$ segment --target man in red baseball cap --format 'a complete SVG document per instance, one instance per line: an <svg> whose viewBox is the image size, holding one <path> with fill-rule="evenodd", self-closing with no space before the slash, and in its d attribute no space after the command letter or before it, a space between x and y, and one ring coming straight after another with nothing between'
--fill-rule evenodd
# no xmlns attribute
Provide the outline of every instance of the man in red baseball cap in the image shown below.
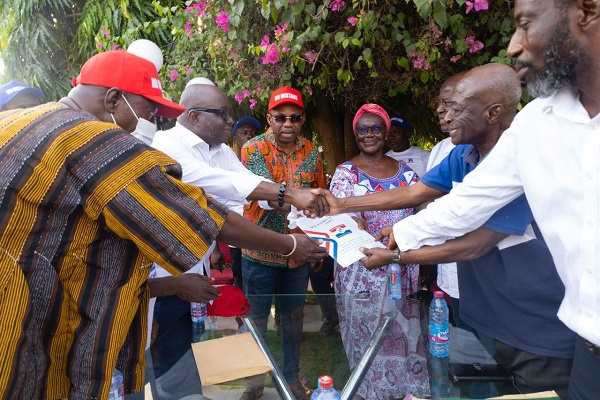
<svg viewBox="0 0 600 400"><path fill-rule="evenodd" d="M240 247L283 252L302 263L321 260L327 252L305 235L286 236L258 227L205 195L202 189L181 182L181 166L163 153L128 134L139 128L141 119L150 122L155 114L171 117L179 116L183 108L163 98L155 66L149 61L126 52L107 52L93 56L83 67L69 95L59 101L0 113L0 161L0 244L0 309L4 310L0 322L0 398L88 399L107 398L115 368L123 374L125 394L141 391L144 381L144 355L149 294L146 282L153 261L175 276L201 261L214 239ZM204 294L206 301L215 299L220 292L208 283Z"/></svg>
<svg viewBox="0 0 600 400"><path fill-rule="evenodd" d="M263 227L279 233L290 233L286 221L291 206L283 201L286 188L325 188L325 177L323 163L317 147L300 135L305 120L304 107L301 94L295 89L285 86L274 91L271 96L266 116L269 127L266 133L249 140L243 147L241 153L242 162L250 171L280 184L279 201L264 202L252 201L244 210L245 217ZM310 263L297 263L280 254L253 250L246 248L242 251L242 269L243 285L251 306L250 314L262 336L266 334L268 316L270 312L272 294L280 294L276 298L283 345L283 361L282 372L297 399L304 400L309 398L311 392L298 381L300 342L303 325L303 306L311 270ZM264 375L247 379L247 388L240 400L255 400L262 396L264 385Z"/></svg>

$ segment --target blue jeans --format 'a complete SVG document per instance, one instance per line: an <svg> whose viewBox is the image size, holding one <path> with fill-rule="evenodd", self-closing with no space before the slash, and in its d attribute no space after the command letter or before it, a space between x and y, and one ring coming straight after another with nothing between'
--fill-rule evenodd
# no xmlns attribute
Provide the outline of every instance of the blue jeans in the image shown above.
<svg viewBox="0 0 600 400"><path fill-rule="evenodd" d="M277 293L276 304L280 318L281 333L283 352L282 366L281 370L287 382L292 383L298 381L300 347L302 338L303 322L304 315L303 311L311 268L309 263L293 269L285 267L274 267L265 265L242 258L242 273L244 290L251 306L249 314L261 335L265 337L267 329L267 323L271 308L273 295ZM262 388L264 384L264 374L247 379L247 385L251 388Z"/></svg>

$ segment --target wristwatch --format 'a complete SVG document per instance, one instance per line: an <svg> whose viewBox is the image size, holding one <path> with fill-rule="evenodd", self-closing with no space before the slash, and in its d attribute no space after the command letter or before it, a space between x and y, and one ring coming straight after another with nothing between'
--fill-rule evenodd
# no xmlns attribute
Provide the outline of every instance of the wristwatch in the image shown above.
<svg viewBox="0 0 600 400"><path fill-rule="evenodd" d="M399 249L396 249L392 251L393 262L397 264L400 264L401 260L400 251Z"/></svg>

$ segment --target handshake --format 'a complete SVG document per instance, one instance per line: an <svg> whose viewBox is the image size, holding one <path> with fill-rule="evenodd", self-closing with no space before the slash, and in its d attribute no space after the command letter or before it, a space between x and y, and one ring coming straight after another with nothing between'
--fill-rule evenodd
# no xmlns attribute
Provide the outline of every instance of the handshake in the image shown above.
<svg viewBox="0 0 600 400"><path fill-rule="evenodd" d="M298 210L303 211L305 216L312 218L322 217L328 215L334 215L344 212L341 208L341 200L332 195L330 191L318 188L314 189L286 188L286 198L287 202L295 206Z"/></svg>

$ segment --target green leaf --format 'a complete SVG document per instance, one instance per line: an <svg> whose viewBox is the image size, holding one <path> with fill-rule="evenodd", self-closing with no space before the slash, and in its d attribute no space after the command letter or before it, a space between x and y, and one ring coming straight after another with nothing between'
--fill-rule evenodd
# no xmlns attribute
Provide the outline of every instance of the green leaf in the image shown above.
<svg viewBox="0 0 600 400"><path fill-rule="evenodd" d="M277 24L278 20L278 13L277 9L273 6L271 8L271 17L274 23Z"/></svg>
<svg viewBox="0 0 600 400"><path fill-rule="evenodd" d="M422 71L420 75L420 79L422 83L426 84L428 82L429 78L429 72L426 71Z"/></svg>
<svg viewBox="0 0 600 400"><path fill-rule="evenodd" d="M362 53L362 55L366 58L371 58L372 52L370 48L365 48Z"/></svg>
<svg viewBox="0 0 600 400"><path fill-rule="evenodd" d="M346 38L342 41L342 45L344 49L348 46L349 42L349 40L350 39Z"/></svg>
<svg viewBox="0 0 600 400"><path fill-rule="evenodd" d="M379 76L378 72L376 71L372 71L370 75L370 77L375 78Z"/></svg>
<svg viewBox="0 0 600 400"><path fill-rule="evenodd" d="M338 31L335 35L334 39L337 44L341 43L345 38L345 33L341 31Z"/></svg>
<svg viewBox="0 0 600 400"><path fill-rule="evenodd" d="M352 44L355 46L359 47L363 44L362 43L359 39L355 38L352 39Z"/></svg>
<svg viewBox="0 0 600 400"><path fill-rule="evenodd" d="M446 12L446 7L440 2L436 1L435 3L434 1L434 19L437 24L443 29L445 29L448 25L448 20Z"/></svg>

